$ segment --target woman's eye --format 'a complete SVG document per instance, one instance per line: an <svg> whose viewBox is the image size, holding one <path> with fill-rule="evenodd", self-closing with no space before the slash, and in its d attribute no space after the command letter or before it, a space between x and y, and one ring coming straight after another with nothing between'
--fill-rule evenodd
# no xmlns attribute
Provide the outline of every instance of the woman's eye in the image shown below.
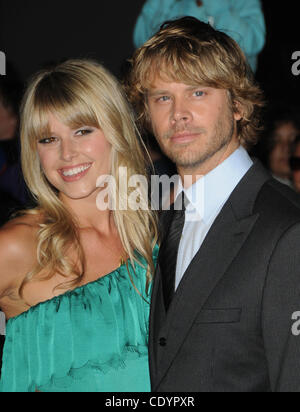
<svg viewBox="0 0 300 412"><path fill-rule="evenodd" d="M39 141L40 144L50 144L56 141L58 139L55 137L50 137L48 138L44 138L40 140Z"/></svg>
<svg viewBox="0 0 300 412"><path fill-rule="evenodd" d="M76 135L83 136L87 135L91 133L92 133L93 130L89 129L80 129L82 130L78 130L76 133Z"/></svg>

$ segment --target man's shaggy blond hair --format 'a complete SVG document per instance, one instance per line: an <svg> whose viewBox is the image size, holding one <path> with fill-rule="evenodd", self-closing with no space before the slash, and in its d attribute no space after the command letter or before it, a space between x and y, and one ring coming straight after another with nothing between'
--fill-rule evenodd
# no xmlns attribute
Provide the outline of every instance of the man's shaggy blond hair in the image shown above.
<svg viewBox="0 0 300 412"><path fill-rule="evenodd" d="M260 109L263 105L263 96L261 90L255 83L253 74L244 54L236 42L225 33L215 30L209 25L191 17L187 17L165 23L158 32L140 48L136 51L130 62L131 68L124 83L127 94L137 113L139 124L143 127L151 131L151 125L148 113L147 100L148 91L156 77L167 80L198 86L198 85L228 90L230 96L230 100L233 110L239 112L243 118L238 122L238 133L242 146L249 147L256 143L260 124Z"/></svg>

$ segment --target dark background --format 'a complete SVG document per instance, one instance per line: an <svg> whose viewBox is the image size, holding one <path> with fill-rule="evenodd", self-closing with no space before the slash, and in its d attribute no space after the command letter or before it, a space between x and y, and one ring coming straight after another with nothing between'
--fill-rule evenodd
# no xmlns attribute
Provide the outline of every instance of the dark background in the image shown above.
<svg viewBox="0 0 300 412"><path fill-rule="evenodd" d="M44 64L50 62L68 58L79 58L88 57L97 59L118 75L123 61L133 52L132 33L135 21L143 4L143 0L112 0L108 1L100 0L85 0L81 2L76 2L65 0L0 0L0 49L6 53L7 59L11 61L23 79L37 70Z"/></svg>
<svg viewBox="0 0 300 412"><path fill-rule="evenodd" d="M7 59L11 61L23 81L45 64L68 58L78 58L85 57L96 58L111 70L115 75L120 76L124 62L134 49L132 42L132 33L135 21L145 0L106 0L75 2L64 0L0 0L0 49L6 53ZM267 26L267 41L264 49L260 56L256 78L264 89L269 100L285 100L297 104L300 87L300 77L294 76L291 71L293 62L291 58L293 52L300 49L300 37L298 33L299 19L296 7L297 1L277 2L269 0L262 0Z"/></svg>

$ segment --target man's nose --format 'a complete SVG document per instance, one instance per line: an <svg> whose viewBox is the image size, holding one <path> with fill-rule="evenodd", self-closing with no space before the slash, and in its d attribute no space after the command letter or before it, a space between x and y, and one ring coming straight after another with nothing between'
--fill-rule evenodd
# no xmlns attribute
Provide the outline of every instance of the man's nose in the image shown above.
<svg viewBox="0 0 300 412"><path fill-rule="evenodd" d="M172 113L171 120L173 123L184 122L186 123L190 121L192 117L191 113L188 108L186 104L180 98L179 100L175 100L173 104L173 109Z"/></svg>

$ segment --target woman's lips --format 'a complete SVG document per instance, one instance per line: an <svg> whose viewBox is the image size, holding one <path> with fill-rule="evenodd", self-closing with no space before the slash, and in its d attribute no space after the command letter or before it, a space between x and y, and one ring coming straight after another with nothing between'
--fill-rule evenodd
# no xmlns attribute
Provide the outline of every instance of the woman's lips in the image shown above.
<svg viewBox="0 0 300 412"><path fill-rule="evenodd" d="M58 171L60 175L65 182L72 182L80 180L81 178L87 174L90 169L92 165L92 163L88 164L83 164L69 167L60 169Z"/></svg>

